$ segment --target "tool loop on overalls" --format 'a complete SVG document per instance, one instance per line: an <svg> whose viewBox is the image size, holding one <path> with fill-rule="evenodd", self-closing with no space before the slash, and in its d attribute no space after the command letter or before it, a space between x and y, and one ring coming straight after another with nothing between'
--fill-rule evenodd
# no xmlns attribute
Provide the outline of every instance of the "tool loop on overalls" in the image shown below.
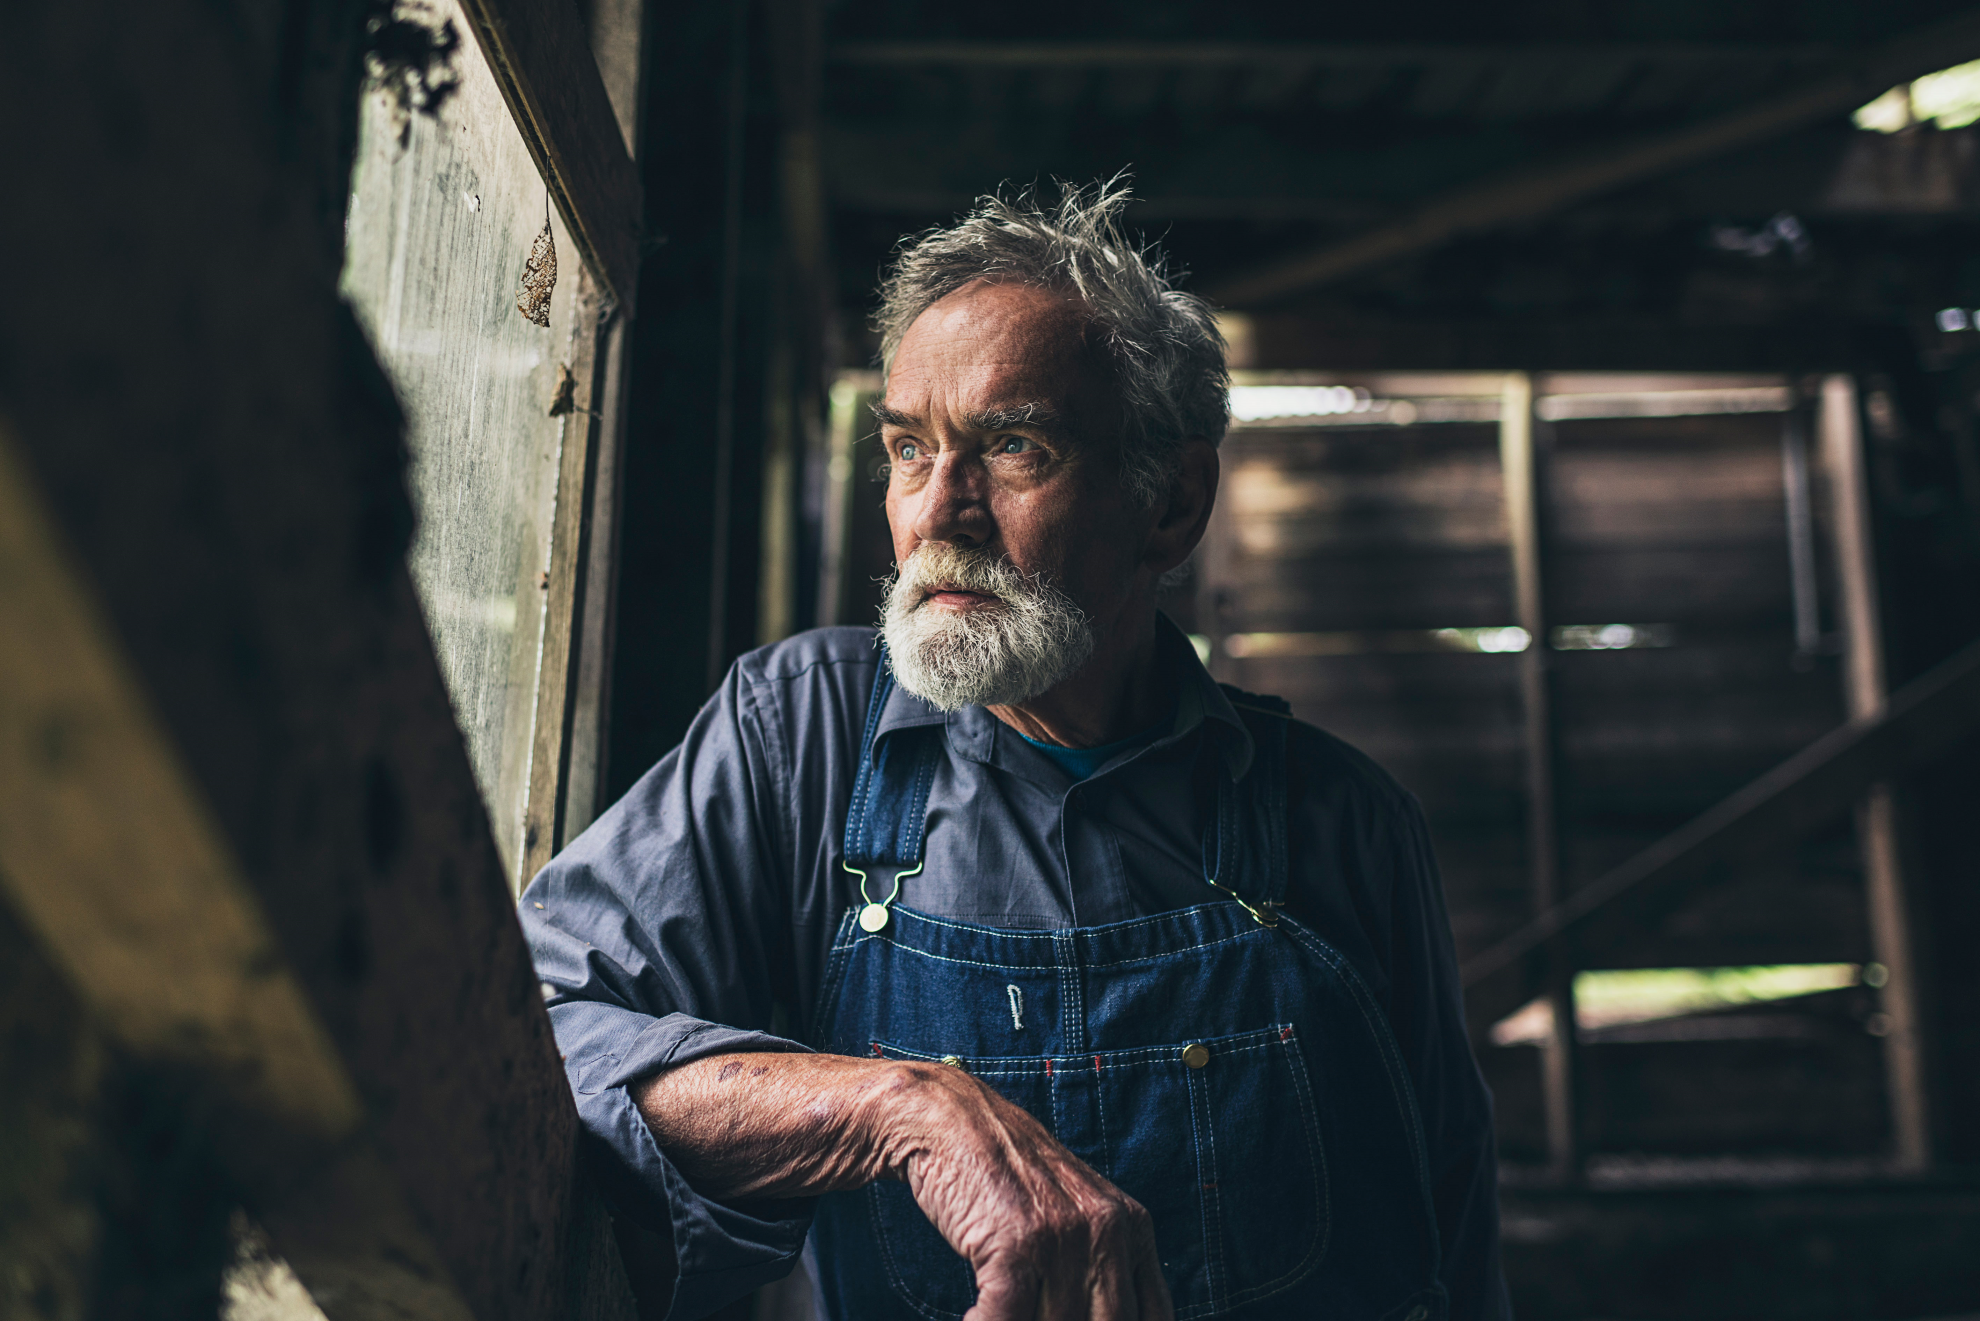
<svg viewBox="0 0 1980 1321"><path fill-rule="evenodd" d="M1251 783L1241 788L1239 767L1215 775L1215 808L1204 834L1204 880L1239 905L1260 927L1276 928L1286 887L1285 802L1284 766L1289 709L1275 699L1261 698L1224 686L1253 741L1253 756L1241 772Z"/></svg>
<svg viewBox="0 0 1980 1321"><path fill-rule="evenodd" d="M890 906L899 898L903 880L921 873L926 864L924 849L928 793L945 749L941 726L897 729L884 739L879 737L883 714L895 684L883 647L871 697L843 844L842 869L859 879L858 923L863 931L873 935L888 926ZM885 899L875 900L869 892L867 866L896 865L893 888Z"/></svg>
<svg viewBox="0 0 1980 1321"><path fill-rule="evenodd" d="M1223 884L1215 878L1207 878L1209 884L1227 894L1236 902L1260 925L1269 928L1275 928L1278 923L1278 916L1273 910L1283 907L1281 902L1267 900L1261 901L1256 905L1246 899L1235 890Z"/></svg>
<svg viewBox="0 0 1980 1321"><path fill-rule="evenodd" d="M860 895L862 902L858 919L861 928L870 934L876 933L885 927L889 919L889 908L899 897L904 880L920 873L926 865L925 858L911 870L897 872L894 877L892 890L884 900L874 901L867 891L868 873L842 861L842 869L858 878Z"/></svg>

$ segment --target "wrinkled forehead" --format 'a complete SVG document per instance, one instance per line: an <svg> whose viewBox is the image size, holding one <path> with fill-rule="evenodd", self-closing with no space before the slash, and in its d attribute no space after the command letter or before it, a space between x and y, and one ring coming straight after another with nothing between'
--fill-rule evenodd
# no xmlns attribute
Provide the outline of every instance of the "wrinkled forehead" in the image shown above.
<svg viewBox="0 0 1980 1321"><path fill-rule="evenodd" d="M978 281L932 304L909 326L889 365L884 409L898 416L926 416L930 409L955 417L998 414L1027 407L1065 422L1091 424L1116 411L1112 371L1089 307L1077 297L1034 286Z"/></svg>

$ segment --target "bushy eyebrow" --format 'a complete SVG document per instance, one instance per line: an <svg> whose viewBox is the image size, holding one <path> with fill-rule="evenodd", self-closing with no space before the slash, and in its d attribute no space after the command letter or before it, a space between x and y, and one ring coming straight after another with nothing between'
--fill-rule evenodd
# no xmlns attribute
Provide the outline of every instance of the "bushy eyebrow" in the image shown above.
<svg viewBox="0 0 1980 1321"><path fill-rule="evenodd" d="M964 416L965 423L976 430L995 431L1021 428L1037 430L1050 434L1057 433L1061 428L1061 415L1049 405L1035 401L996 409L976 412Z"/></svg>
<svg viewBox="0 0 1980 1321"><path fill-rule="evenodd" d="M962 422L972 429L985 432L1023 428L1058 436L1064 431L1062 415L1050 405L1038 400L994 409L981 410L964 415ZM876 401L869 406L872 414L881 424L912 430L922 426L922 420Z"/></svg>

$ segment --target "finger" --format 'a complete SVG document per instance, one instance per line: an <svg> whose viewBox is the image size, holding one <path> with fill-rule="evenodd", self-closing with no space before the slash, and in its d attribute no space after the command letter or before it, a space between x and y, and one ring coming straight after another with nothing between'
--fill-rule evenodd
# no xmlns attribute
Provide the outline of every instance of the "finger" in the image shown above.
<svg viewBox="0 0 1980 1321"><path fill-rule="evenodd" d="M1089 1284L1091 1252L1066 1250L1071 1245L1063 1245L1045 1264L1044 1282L1038 1311L1039 1321L1088 1321L1092 1314Z"/></svg>
<svg viewBox="0 0 1980 1321"><path fill-rule="evenodd" d="M1090 1260L1087 1282L1089 1308L1092 1321L1139 1321L1142 1312L1137 1298L1140 1289L1137 1273L1141 1245L1137 1231L1144 1227L1146 1217L1137 1204L1123 1199L1106 1213Z"/></svg>
<svg viewBox="0 0 1980 1321"><path fill-rule="evenodd" d="M1150 1220L1142 1219L1136 1238L1133 1275L1138 1314L1130 1314L1137 1321L1175 1321L1173 1304L1161 1267L1159 1253Z"/></svg>
<svg viewBox="0 0 1980 1321"><path fill-rule="evenodd" d="M1040 1283L1037 1274L1029 1272L1016 1272L997 1266L988 1266L977 1270L978 1296L976 1304L964 1314L963 1321L1038 1321L1040 1314Z"/></svg>
<svg viewBox="0 0 1980 1321"><path fill-rule="evenodd" d="M1088 1302L1091 1321L1140 1321L1141 1313L1137 1297L1138 1291L1133 1262L1124 1256L1109 1253L1104 1260L1096 1261L1088 1282Z"/></svg>

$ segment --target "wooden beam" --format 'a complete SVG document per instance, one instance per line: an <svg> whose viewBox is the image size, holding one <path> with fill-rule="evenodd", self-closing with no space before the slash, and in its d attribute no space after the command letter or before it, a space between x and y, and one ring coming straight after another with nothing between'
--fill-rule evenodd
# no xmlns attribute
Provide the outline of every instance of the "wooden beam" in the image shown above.
<svg viewBox="0 0 1980 1321"><path fill-rule="evenodd" d="M728 69L724 94L723 198L718 311L716 325L717 363L715 374L716 400L712 442L715 453L705 690L712 693L720 684L730 661L731 568L735 550L734 515L738 391L742 365L741 320L745 175L748 165L747 136L752 5L734 4L729 11Z"/></svg>
<svg viewBox="0 0 1980 1321"><path fill-rule="evenodd" d="M627 318L618 316L603 331L598 352L601 361L594 379L595 429L587 472L586 525L579 540L574 628L576 655L568 681L573 689L563 754L562 807L556 834L559 849L588 827L602 808L607 764L612 664L616 647L619 551L626 428L630 379L627 363L631 334Z"/></svg>
<svg viewBox="0 0 1980 1321"><path fill-rule="evenodd" d="M1336 369L1715 371L1784 372L1844 368L1864 355L1857 328L1845 323L1812 320L1747 326L1686 324L1649 318L1476 319L1313 317L1269 311L1252 317L1257 367L1299 369L1323 362Z"/></svg>
<svg viewBox="0 0 1980 1321"><path fill-rule="evenodd" d="M7 418L12 491L32 490L40 516L0 510L7 550L0 711L6 729L0 859L7 895L134 1051L177 1067L225 1173L201 1186L248 1204L331 1318L616 1316L631 1303L581 1174L578 1119L467 752L403 555L412 530L399 406L336 283L360 85L362 29L346 6L298 7L286 26L244 25L198 0L78 0L0 42L0 121L39 124L37 133L0 135L0 175L45 202L4 219L9 247L37 255L13 272L13 292L51 315L0 322L0 410ZM184 259L193 251L226 252L228 279ZM147 198L144 224L117 220L117 198ZM93 112L111 96L145 132ZM227 363L229 389L200 378L197 363ZM84 314L115 299L117 317Z"/></svg>
<svg viewBox="0 0 1980 1321"><path fill-rule="evenodd" d="M1788 45L1713 43L1612 43L1505 45L1337 43L1066 41L872 41L840 42L827 49L827 63L865 68L962 67L1020 69L1083 68L1169 69L1240 67L1350 68L1471 65L1499 62L1652 62L1666 64L1762 64L1835 61L1844 53L1836 46L1809 43Z"/></svg>
<svg viewBox="0 0 1980 1321"><path fill-rule="evenodd" d="M1850 810L1871 786L1950 750L1980 730L1980 642L1976 642L1894 694L1881 714L1849 721L1639 854L1571 894L1539 918L1462 965L1468 1012L1475 1026L1488 1026L1539 994L1545 984L1547 943L1558 936L1569 940L1582 966L1626 945L1687 896L1692 886L1731 862L1792 842L1833 815Z"/></svg>
<svg viewBox="0 0 1980 1321"><path fill-rule="evenodd" d="M515 122L581 252L620 307L632 309L643 231L643 189L618 113L609 94L577 6L528 0L460 0L462 9L507 101Z"/></svg>
<svg viewBox="0 0 1980 1321"><path fill-rule="evenodd" d="M591 550L600 457L604 439L602 403L609 383L603 378L608 349L618 319L606 317L606 291L587 266L580 271L569 357L572 394L565 411L544 595L545 617L537 670L536 706L532 727L528 786L523 815L522 856L514 882L519 891L566 842L567 789L572 775L573 735L580 722L580 674L585 640L584 624L593 576Z"/></svg>
<svg viewBox="0 0 1980 1321"><path fill-rule="evenodd" d="M1536 443L1533 380L1526 372L1508 373L1502 393L1499 422L1501 471L1517 621L1530 638L1519 658L1526 774L1527 860L1535 915L1548 911L1562 900L1555 779L1556 745L1552 705L1551 651L1547 645L1549 625L1543 577L1541 456ZM1579 1167L1576 1067L1576 1023L1572 970L1564 943L1556 939L1549 946L1545 993L1552 1015L1542 1060L1543 1097L1551 1170L1559 1179L1573 1178Z"/></svg>
<svg viewBox="0 0 1980 1321"><path fill-rule="evenodd" d="M1267 303L1408 254L1430 249L1458 236L1542 216L1589 197L1788 132L1800 126L1847 113L1893 85L1980 55L1980 13L1973 12L1901 37L1862 53L1841 70L1814 78L1794 90L1689 127L1460 186L1422 205L1411 215L1361 235L1277 259L1210 287L1206 296L1225 306L1243 307Z"/></svg>
<svg viewBox="0 0 1980 1321"><path fill-rule="evenodd" d="M599 69L601 80L619 123L629 156L638 161L644 100L647 34L651 17L645 0L594 0L588 7L590 46Z"/></svg>
<svg viewBox="0 0 1980 1321"><path fill-rule="evenodd" d="M205 1081L206 1101L233 1133L225 1155L292 1247L296 1266L322 1294L339 1296L338 1319L409 1313L452 1321L469 1321L475 1313L364 1127L365 1108L343 1057L298 980L259 900L42 501L4 418L0 420L0 609L11 622L0 638L0 797L0 888L101 1026L143 1065Z"/></svg>
<svg viewBox="0 0 1980 1321"><path fill-rule="evenodd" d="M291 974L255 897L56 531L4 421L0 417L0 616L10 621L0 637L0 866L0 884L113 1033L139 1055L213 1071L237 1084L236 1105L326 1142L348 1136L362 1119L359 1099L328 1035Z"/></svg>
<svg viewBox="0 0 1980 1321"><path fill-rule="evenodd" d="M1883 1039L1896 1162L1901 1169L1922 1170L1931 1163L1932 1141L1920 984L1909 898L1900 856L1897 799L1890 781L1872 783L1857 811L1857 833L1863 856L1867 907L1874 954L1887 976L1879 997L1888 1027ZM1887 681L1873 531L1856 384L1848 375L1831 375L1823 380L1819 414L1822 457L1828 478L1837 559L1846 702L1853 719L1878 719L1887 705Z"/></svg>
<svg viewBox="0 0 1980 1321"><path fill-rule="evenodd" d="M816 620L799 618L799 548L805 467L825 447L824 415L827 404L825 362L832 303L826 196L821 144L824 15L819 0L768 0L770 64L776 84L779 120L776 169L781 228L777 257L773 339L769 345L763 442L757 629L758 644L772 644Z"/></svg>

